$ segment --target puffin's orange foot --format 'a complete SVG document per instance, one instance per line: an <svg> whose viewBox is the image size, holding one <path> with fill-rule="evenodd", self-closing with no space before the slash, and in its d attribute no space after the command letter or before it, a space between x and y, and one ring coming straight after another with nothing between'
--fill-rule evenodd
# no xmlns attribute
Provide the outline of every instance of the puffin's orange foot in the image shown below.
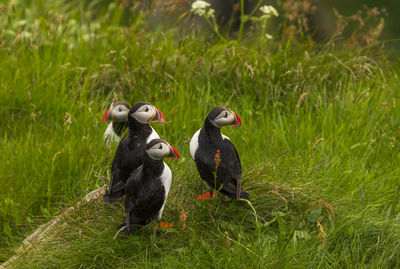
<svg viewBox="0 0 400 269"><path fill-rule="evenodd" d="M161 223L157 223L156 226L158 228L169 228L173 227L173 224L171 223L159 222Z"/></svg>
<svg viewBox="0 0 400 269"><path fill-rule="evenodd" d="M208 193L200 195L197 196L196 199L201 200L206 200L211 198L215 198L215 196L214 192L208 192Z"/></svg>

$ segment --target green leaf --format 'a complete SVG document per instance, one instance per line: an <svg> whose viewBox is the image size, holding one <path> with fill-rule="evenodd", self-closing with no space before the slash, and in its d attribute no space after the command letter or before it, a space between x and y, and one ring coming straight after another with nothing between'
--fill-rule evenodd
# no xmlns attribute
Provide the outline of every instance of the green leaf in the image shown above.
<svg viewBox="0 0 400 269"><path fill-rule="evenodd" d="M271 215L276 216L278 216L283 217L287 215L287 213L280 211L274 211L276 212L271 212Z"/></svg>
<svg viewBox="0 0 400 269"><path fill-rule="evenodd" d="M306 239L310 239L311 237L311 235L309 234L310 233L304 230L297 230L296 229L295 234L297 238Z"/></svg>
<svg viewBox="0 0 400 269"><path fill-rule="evenodd" d="M354 230L354 226L352 224L350 227L349 225L348 232L349 234L353 234Z"/></svg>
<svg viewBox="0 0 400 269"><path fill-rule="evenodd" d="M3 233L7 235L7 236L11 236L12 234L12 230L9 224L5 222L3 225Z"/></svg>

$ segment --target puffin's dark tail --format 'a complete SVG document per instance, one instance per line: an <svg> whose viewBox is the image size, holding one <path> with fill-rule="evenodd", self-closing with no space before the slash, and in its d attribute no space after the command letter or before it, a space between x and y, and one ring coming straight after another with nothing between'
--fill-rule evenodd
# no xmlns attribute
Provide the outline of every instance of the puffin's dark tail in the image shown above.
<svg viewBox="0 0 400 269"><path fill-rule="evenodd" d="M124 183L120 181L109 189L104 195L103 198L104 201L111 204L113 203L125 194L125 185Z"/></svg>
<svg viewBox="0 0 400 269"><path fill-rule="evenodd" d="M224 188L220 190L220 192L226 195L235 200L241 200L237 198L236 192L230 191ZM249 201L251 201L250 198L250 194L242 189L240 189L240 198L245 199Z"/></svg>
<svg viewBox="0 0 400 269"><path fill-rule="evenodd" d="M242 189L241 188L240 197L240 198L250 201L251 201L250 196L250 194Z"/></svg>
<svg viewBox="0 0 400 269"><path fill-rule="evenodd" d="M117 200L124 195L124 192L120 192L122 193L115 193L107 194L109 193L104 194L103 199L104 202L112 204Z"/></svg>
<svg viewBox="0 0 400 269"><path fill-rule="evenodd" d="M126 221L125 221L119 225L117 229L119 230L122 229L122 231L122 233L127 234L132 234L138 230L142 227L146 225L151 222L152 219L151 218L145 219L141 221L138 220L133 216L132 215L130 219L131 223L131 224L129 228L127 226ZM123 229L121 228L125 228Z"/></svg>

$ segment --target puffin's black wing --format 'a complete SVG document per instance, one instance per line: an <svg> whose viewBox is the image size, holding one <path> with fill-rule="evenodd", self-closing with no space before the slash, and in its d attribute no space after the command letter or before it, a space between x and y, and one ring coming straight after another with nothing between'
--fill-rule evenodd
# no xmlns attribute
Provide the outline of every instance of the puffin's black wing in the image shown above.
<svg viewBox="0 0 400 269"><path fill-rule="evenodd" d="M135 209L135 205L139 195L139 190L140 186L139 185L142 179L143 175L143 167L141 166L132 172L127 180L125 192L126 192L125 203L125 208L127 216L126 217L126 221L119 226L119 228L124 226L128 226L122 231L127 234L132 233L138 229L142 226L147 224L152 220L144 218L139 218L131 212Z"/></svg>
<svg viewBox="0 0 400 269"><path fill-rule="evenodd" d="M217 182L215 182L214 175L215 168L215 164L213 158L213 157L210 153L209 156L201 154L196 154L195 157L195 162L197 169L199 172L201 178L210 186L218 189L220 183L217 178Z"/></svg>
<svg viewBox="0 0 400 269"><path fill-rule="evenodd" d="M233 144L228 139L224 139L220 146L219 150L221 151L221 161L217 169L217 177L215 180L215 171L216 165L214 160L216 151L213 149L206 152L202 152L200 147L195 156L195 162L201 178L210 186L218 190L222 184L223 186L220 191L231 198L235 199L239 196L240 198L249 199L249 194L241 188L241 176L242 172L240 160L237 152Z"/></svg>
<svg viewBox="0 0 400 269"><path fill-rule="evenodd" d="M158 182L154 183L149 179L145 178L143 171L143 166L139 167L139 168L132 172L130 176L126 185L126 193L125 206L126 212L136 219L136 221L141 221L153 218L158 212L161 208L164 202L165 198L165 190L163 185Z"/></svg>
<svg viewBox="0 0 400 269"><path fill-rule="evenodd" d="M117 148L113 161L111 169L111 179L110 186L107 192L104 197L104 201L112 203L116 200L121 197L125 194L125 185L129 177L130 173L136 169L143 164L144 154L145 154L144 149L146 145L146 137L138 137L130 136L129 132L121 141Z"/></svg>
<svg viewBox="0 0 400 269"><path fill-rule="evenodd" d="M125 188L126 180L129 175L124 170L121 164L124 160L124 156L128 155L126 152L128 149L128 140L126 135L121 141L117 148L112 164L111 171L111 178L110 185L106 193L103 197L104 202L112 203L125 194Z"/></svg>
<svg viewBox="0 0 400 269"><path fill-rule="evenodd" d="M126 198L125 199L125 208L127 212L129 212L134 208L136 199L137 199L138 193L139 191L137 186L140 182L143 175L143 167L141 166L132 172L129 177L125 187Z"/></svg>
<svg viewBox="0 0 400 269"><path fill-rule="evenodd" d="M221 155L221 162L217 170L217 175L223 185L221 192L229 196L234 199L242 198L249 199L249 194L241 188L241 179L242 171L240 159L237 151L233 144L228 139L224 139L222 144Z"/></svg>

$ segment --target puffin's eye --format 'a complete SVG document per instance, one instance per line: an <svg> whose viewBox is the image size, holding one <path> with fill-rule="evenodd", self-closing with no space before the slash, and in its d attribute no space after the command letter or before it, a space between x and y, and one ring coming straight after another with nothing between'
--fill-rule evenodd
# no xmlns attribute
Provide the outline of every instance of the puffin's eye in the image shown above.
<svg viewBox="0 0 400 269"><path fill-rule="evenodd" d="M118 111L121 112L122 110L120 106Z"/></svg>
<svg viewBox="0 0 400 269"><path fill-rule="evenodd" d="M228 113L226 111L224 117L225 118L229 117L228 116Z"/></svg>
<svg viewBox="0 0 400 269"><path fill-rule="evenodd" d="M161 150L162 149L162 145L160 143L159 149Z"/></svg>
<svg viewBox="0 0 400 269"><path fill-rule="evenodd" d="M146 106L145 112L148 112L149 110L148 106L147 108Z"/></svg>

